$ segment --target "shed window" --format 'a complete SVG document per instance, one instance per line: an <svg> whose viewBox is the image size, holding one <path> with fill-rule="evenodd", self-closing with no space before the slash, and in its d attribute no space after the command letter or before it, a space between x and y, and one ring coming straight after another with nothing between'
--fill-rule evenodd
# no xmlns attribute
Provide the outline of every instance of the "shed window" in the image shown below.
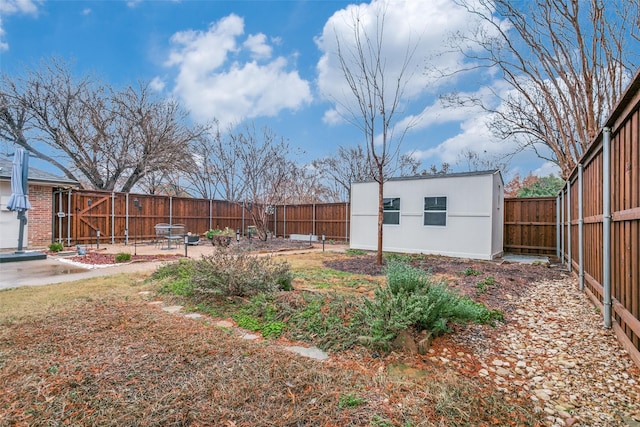
<svg viewBox="0 0 640 427"><path fill-rule="evenodd" d="M384 198L383 202L384 204L383 220L383 224L388 225L399 225L400 221L400 198Z"/></svg>
<svg viewBox="0 0 640 427"><path fill-rule="evenodd" d="M447 210L447 197L424 197L424 226L446 226Z"/></svg>

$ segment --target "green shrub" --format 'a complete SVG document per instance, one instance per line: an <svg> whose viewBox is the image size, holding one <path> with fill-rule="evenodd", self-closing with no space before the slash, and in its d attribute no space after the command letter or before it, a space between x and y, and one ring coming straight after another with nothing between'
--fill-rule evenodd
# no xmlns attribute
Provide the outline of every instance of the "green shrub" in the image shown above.
<svg viewBox="0 0 640 427"><path fill-rule="evenodd" d="M130 253L126 253L122 252L124 253L118 253L115 257L115 262L118 263L126 262L131 260L131 255Z"/></svg>
<svg viewBox="0 0 640 427"><path fill-rule="evenodd" d="M368 253L364 250L356 249L348 249L344 252L349 256L360 256L365 255Z"/></svg>
<svg viewBox="0 0 640 427"><path fill-rule="evenodd" d="M450 322L467 322L490 323L501 318L501 312L488 310L484 305L476 303L467 297L461 296L447 287L445 281L436 281L431 275L402 262L392 261L387 268L387 286L376 288L374 299L365 299L361 310L362 324L369 325L371 339L375 345L386 347L400 331L409 328L428 331L434 336L440 335L448 331Z"/></svg>
<svg viewBox="0 0 640 427"><path fill-rule="evenodd" d="M194 260L178 260L180 261L167 264L160 267L152 274L150 279L160 281L161 285L160 292L165 293L170 293L182 296L191 296L193 293L193 284L191 281L191 276L194 269Z"/></svg>
<svg viewBox="0 0 640 427"><path fill-rule="evenodd" d="M486 292L488 287L496 284L495 279L496 278L492 276L488 276L483 280L477 283L476 285L476 289L478 293L484 293Z"/></svg>
<svg viewBox="0 0 640 427"><path fill-rule="evenodd" d="M289 264L285 262L276 262L272 257L255 257L239 251L229 250L222 250L211 256L204 256L199 260L195 261L194 267L191 273L191 281L194 285L194 291L203 295L234 296L251 296L264 292L268 293L278 290L291 290L292 277Z"/></svg>
<svg viewBox="0 0 640 427"><path fill-rule="evenodd" d="M62 243L60 242L54 242L49 245L49 250L52 252L59 252L63 250L64 248Z"/></svg>
<svg viewBox="0 0 640 427"><path fill-rule="evenodd" d="M466 269L460 272L461 275L466 276L472 276L470 275L477 276L481 274L483 274L479 271L478 271L471 267L467 267Z"/></svg>

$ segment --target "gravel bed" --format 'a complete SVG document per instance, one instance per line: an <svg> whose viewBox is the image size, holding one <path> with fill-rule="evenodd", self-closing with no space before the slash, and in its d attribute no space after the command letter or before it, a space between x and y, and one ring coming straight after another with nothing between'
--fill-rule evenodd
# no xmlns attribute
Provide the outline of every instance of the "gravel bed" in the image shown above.
<svg viewBox="0 0 640 427"><path fill-rule="evenodd" d="M623 426L640 427L640 371L618 342L613 331L603 328L602 314L577 287L577 282L573 277L560 280L545 280L532 284L529 291L517 300L515 309L505 323L492 332L496 348L486 348L486 341L479 335L464 344L472 346L480 358L482 367L478 374L495 383L505 394L528 398L535 402L537 410L543 411L548 426Z"/></svg>

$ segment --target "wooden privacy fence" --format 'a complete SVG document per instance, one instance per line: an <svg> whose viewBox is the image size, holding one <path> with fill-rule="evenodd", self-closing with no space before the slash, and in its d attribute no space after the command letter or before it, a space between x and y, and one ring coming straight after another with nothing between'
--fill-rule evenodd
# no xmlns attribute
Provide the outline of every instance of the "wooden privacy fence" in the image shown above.
<svg viewBox="0 0 640 427"><path fill-rule="evenodd" d="M212 228L229 228L240 231L244 236L246 228L253 225L249 214L242 203L203 199L85 190L62 190L54 193L54 208L53 235L55 240L62 242L69 246L94 242L99 234L100 241L111 243L155 239L155 225L160 223L177 224L185 224L185 231L195 234L201 234ZM325 235L326 239L344 241L349 239L349 203L330 203L329 204L287 205L275 206L268 220L268 227L274 235L287 237L293 234L304 234Z"/></svg>
<svg viewBox="0 0 640 427"><path fill-rule="evenodd" d="M620 340L639 366L640 364L640 113L640 71L600 133L580 160L557 199L561 232L558 237L558 256L579 276L579 285L603 311L605 327L613 327Z"/></svg>
<svg viewBox="0 0 640 427"><path fill-rule="evenodd" d="M503 246L504 252L527 254L556 255L556 236L557 232L556 221L556 197L547 197L545 198L505 198L504 203L504 221Z"/></svg>

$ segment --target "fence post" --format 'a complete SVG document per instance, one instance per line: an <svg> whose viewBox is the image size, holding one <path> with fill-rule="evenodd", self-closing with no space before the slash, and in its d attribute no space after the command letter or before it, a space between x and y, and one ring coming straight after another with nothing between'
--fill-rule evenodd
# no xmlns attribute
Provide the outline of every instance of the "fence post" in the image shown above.
<svg viewBox="0 0 640 427"><path fill-rule="evenodd" d="M611 283L611 261L610 257L611 235L610 179L610 150L611 130L608 126L603 129L603 165L602 169L603 189L603 284L603 300L604 328L612 328L612 306Z"/></svg>
<svg viewBox="0 0 640 427"><path fill-rule="evenodd" d="M571 176L568 177L567 184L567 206L566 210L567 218L567 245L566 243L567 249L567 269L570 273L572 270L572 245L571 234L572 236L571 228L572 224L571 223Z"/></svg>
<svg viewBox="0 0 640 427"><path fill-rule="evenodd" d="M243 200L242 205L242 210L241 208L242 216L242 236L246 235L245 234L245 203Z"/></svg>
<svg viewBox="0 0 640 427"><path fill-rule="evenodd" d="M277 205L275 205L274 208L274 217L273 232L273 236L277 238Z"/></svg>
<svg viewBox="0 0 640 427"><path fill-rule="evenodd" d="M62 223L62 219L63 218L58 215L56 215L56 216L58 220L58 242L62 242L63 240ZM59 198L58 196L59 201L58 212L62 212L62 207L63 201L62 194L62 190L59 190L58 195L59 193Z"/></svg>
<svg viewBox="0 0 640 427"><path fill-rule="evenodd" d="M312 234L315 235L316 233L316 205L314 202L312 205Z"/></svg>
<svg viewBox="0 0 640 427"><path fill-rule="evenodd" d="M173 220L172 213L172 196L169 196L169 225L171 226L173 225L172 220Z"/></svg>
<svg viewBox="0 0 640 427"><path fill-rule="evenodd" d="M561 203L560 194L558 194L556 198L556 256L559 260L561 257L561 226L560 219Z"/></svg>
<svg viewBox="0 0 640 427"><path fill-rule="evenodd" d="M212 214L213 216L212 207L212 199L209 199L209 230L213 228L212 225Z"/></svg>
<svg viewBox="0 0 640 427"><path fill-rule="evenodd" d="M347 243L349 240L349 202L346 202L345 205L345 239Z"/></svg>
<svg viewBox="0 0 640 427"><path fill-rule="evenodd" d="M564 255L565 257L565 205L564 200L565 198L564 193L565 189L563 186L560 196L561 228L561 258L560 260L563 264L565 260Z"/></svg>
<svg viewBox="0 0 640 427"><path fill-rule="evenodd" d="M125 196L125 245L128 245L129 241L129 193L126 193Z"/></svg>
<svg viewBox="0 0 640 427"><path fill-rule="evenodd" d="M115 194L113 191L111 194L111 245L115 244L115 238L114 233L115 235Z"/></svg>
<svg viewBox="0 0 640 427"><path fill-rule="evenodd" d="M70 189L68 190L67 211L67 246L70 246L71 236L71 194L72 190Z"/></svg>
<svg viewBox="0 0 640 427"><path fill-rule="evenodd" d="M283 205L283 230L284 228L283 234L283 238L286 238L286 205L287 204Z"/></svg>
<svg viewBox="0 0 640 427"><path fill-rule="evenodd" d="M584 224L583 199L583 165L578 163L578 243L579 277L579 289L584 291L584 255L583 251L584 247L584 232L583 228Z"/></svg>

